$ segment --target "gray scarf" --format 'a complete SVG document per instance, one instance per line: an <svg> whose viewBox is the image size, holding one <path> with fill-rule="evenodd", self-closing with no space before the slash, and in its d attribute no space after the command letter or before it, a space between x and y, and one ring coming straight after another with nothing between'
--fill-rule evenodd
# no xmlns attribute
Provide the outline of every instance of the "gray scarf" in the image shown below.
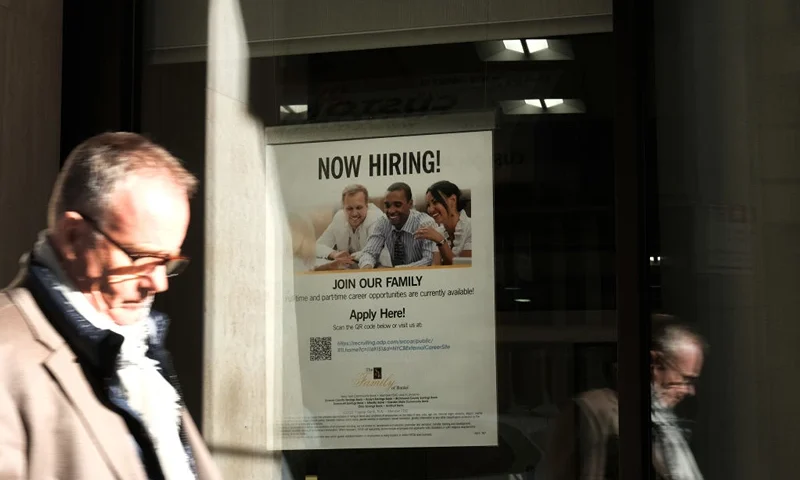
<svg viewBox="0 0 800 480"><path fill-rule="evenodd" d="M651 387L651 427L653 438L653 448L661 454L666 468L665 477L672 480L703 480L703 477L697 465L692 452L683 435L677 422L677 418L671 409L664 407L656 396L655 391Z"/></svg>

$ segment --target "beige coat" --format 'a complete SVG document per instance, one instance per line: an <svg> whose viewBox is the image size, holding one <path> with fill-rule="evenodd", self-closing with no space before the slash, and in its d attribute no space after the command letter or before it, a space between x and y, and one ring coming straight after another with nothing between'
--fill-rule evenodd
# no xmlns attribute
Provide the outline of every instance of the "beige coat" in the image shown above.
<svg viewBox="0 0 800 480"><path fill-rule="evenodd" d="M618 424L618 401L616 393L608 389L601 389L583 393L569 406L565 408L557 420L547 450L548 480L612 480L617 478L619 425Z"/></svg>
<svg viewBox="0 0 800 480"><path fill-rule="evenodd" d="M572 404L564 410L557 420L547 450L546 456L548 471L547 480L614 480L618 478L619 464L619 406L617 393L610 389L598 389L586 392L578 396ZM667 478L665 466L660 456L654 449L653 458L654 480L663 480Z"/></svg>
<svg viewBox="0 0 800 480"><path fill-rule="evenodd" d="M70 479L93 479L146 480L146 474L123 418L102 404L94 392L69 346L44 316L27 290L18 288L0 293L0 479L29 479L33 480ZM195 458L199 479L215 480L221 477L200 434L188 413L183 411L183 419L187 436Z"/></svg>

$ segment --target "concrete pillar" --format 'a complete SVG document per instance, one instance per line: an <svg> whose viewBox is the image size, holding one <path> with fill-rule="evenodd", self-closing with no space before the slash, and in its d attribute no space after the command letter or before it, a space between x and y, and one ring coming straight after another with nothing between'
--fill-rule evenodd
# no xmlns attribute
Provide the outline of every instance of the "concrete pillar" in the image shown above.
<svg viewBox="0 0 800 480"><path fill-rule="evenodd" d="M299 378L292 352L296 352L296 337L284 330L283 325L293 325L292 310L284 310L283 300L285 292L284 278L291 278L290 243L273 158L267 158L263 122L250 113L248 88L271 88L267 85L249 86L249 53L243 19L238 0L211 0L209 4L209 34L206 123L205 197L205 263L204 434L226 478L249 479L279 479L281 474L282 455L270 436L274 431L272 425L283 417L283 377Z"/></svg>
<svg viewBox="0 0 800 480"><path fill-rule="evenodd" d="M0 0L0 287L7 285L17 272L19 255L31 248L38 231L46 227L46 204L60 164L61 34L62 2L58 0Z"/></svg>
<svg viewBox="0 0 800 480"><path fill-rule="evenodd" d="M800 135L800 74L798 11L793 3L776 0L713 0L705 2L656 2L656 64L659 179L664 307L698 324L712 346L698 394L693 444L707 479L794 478L796 474L795 452L800 448L800 419L795 412L798 393L793 366L800 361L800 325L795 318L800 284L800 171L797 142Z"/></svg>

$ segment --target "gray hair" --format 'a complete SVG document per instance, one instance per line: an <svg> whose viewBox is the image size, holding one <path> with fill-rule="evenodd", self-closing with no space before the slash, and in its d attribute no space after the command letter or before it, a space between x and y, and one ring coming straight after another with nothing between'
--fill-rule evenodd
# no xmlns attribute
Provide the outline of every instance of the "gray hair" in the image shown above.
<svg viewBox="0 0 800 480"><path fill-rule="evenodd" d="M354 195L358 193L363 193L365 198L365 202L369 203L369 196L367 188L362 185L356 184L345 187L342 193L342 203L346 197L350 195Z"/></svg>
<svg viewBox="0 0 800 480"><path fill-rule="evenodd" d="M116 188L133 174L147 173L167 176L191 198L197 189L197 179L183 167L182 163L165 149L139 134L124 132L115 132L97 135L83 142L71 152L58 176L50 199L48 213L48 228L53 229L58 218L67 211L76 211L102 223L108 210L111 197Z"/></svg>
<svg viewBox="0 0 800 480"><path fill-rule="evenodd" d="M675 316L664 314L654 314L651 318L652 323L651 336L651 349L655 351L660 352L669 357L674 358L679 348L687 342L691 342L695 344L704 352L708 349L708 345L700 334L691 326L682 322Z"/></svg>

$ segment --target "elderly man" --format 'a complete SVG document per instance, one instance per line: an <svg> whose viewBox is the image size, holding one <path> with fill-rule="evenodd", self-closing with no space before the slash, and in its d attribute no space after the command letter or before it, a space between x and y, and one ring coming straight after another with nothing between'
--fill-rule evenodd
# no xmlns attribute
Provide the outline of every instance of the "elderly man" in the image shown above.
<svg viewBox="0 0 800 480"><path fill-rule="evenodd" d="M688 444L685 439L673 410L684 399L695 394L695 384L703 367L705 343L701 336L690 327L667 315L654 315L651 343L651 421L653 464L656 479L699 480L703 478ZM558 480L596 479L607 480L618 478L617 442L619 437L618 400L616 392L610 389L601 389L582 393L575 401L571 408L567 408L558 420L545 459L546 478Z"/></svg>
<svg viewBox="0 0 800 480"><path fill-rule="evenodd" d="M338 260L343 265L351 265L359 261L362 255L362 251L374 229L376 222L383 217L383 212L375 205L369 202L368 190L363 185L352 185L345 188L342 193L342 209L335 214L331 222L316 243L316 252L317 258L334 261ZM384 266L392 266L388 251L384 249L380 257L380 263Z"/></svg>
<svg viewBox="0 0 800 480"><path fill-rule="evenodd" d="M134 133L106 133L87 140L72 152L58 178L49 204L48 227L24 261L23 269L14 284L0 295L0 478L129 479L220 479L199 433L183 405L176 376L163 343L167 328L167 317L150 309L155 294L168 289L168 277L179 274L189 260L180 255L190 216L189 199L196 187L196 180L169 152Z"/></svg>
<svg viewBox="0 0 800 480"><path fill-rule="evenodd" d="M376 224L359 261L359 268L374 268L379 254L385 247L390 253L393 267L413 267L428 266L441 263L441 258L434 242L423 238L416 238L415 235L419 228L427 226L436 227L435 223L431 217L415 209L411 189L407 184L400 182L393 184L388 188L384 202L385 206L385 214Z"/></svg>

